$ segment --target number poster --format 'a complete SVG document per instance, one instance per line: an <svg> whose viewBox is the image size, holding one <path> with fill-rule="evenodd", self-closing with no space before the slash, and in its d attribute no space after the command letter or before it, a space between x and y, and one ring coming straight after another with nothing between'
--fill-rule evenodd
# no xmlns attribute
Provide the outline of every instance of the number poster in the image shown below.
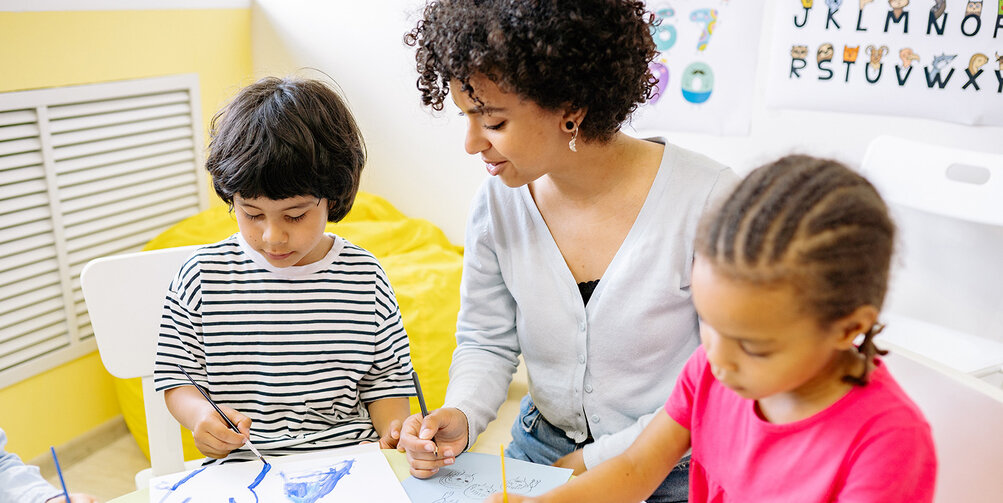
<svg viewBox="0 0 1003 503"><path fill-rule="evenodd" d="M632 122L634 129L655 129L700 132L727 135L743 135L748 133L750 121L763 8L760 1L740 0L656 0L647 2L646 7L659 19L652 32L658 54L650 66L657 88L653 98L639 107Z"/></svg>

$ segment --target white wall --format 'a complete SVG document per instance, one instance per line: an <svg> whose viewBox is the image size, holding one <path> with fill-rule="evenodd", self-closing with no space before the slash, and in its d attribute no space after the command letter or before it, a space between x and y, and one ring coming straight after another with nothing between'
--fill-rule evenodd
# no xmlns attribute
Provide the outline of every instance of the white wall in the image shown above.
<svg viewBox="0 0 1003 503"><path fill-rule="evenodd" d="M362 189L384 196L408 215L425 218L440 226L453 241L461 244L468 204L486 174L480 161L463 153L464 125L453 109L434 115L421 107L415 86L414 51L402 43L403 34L412 27L423 0L381 0L324 2L301 0L256 0L252 16L253 65L258 75L289 73L301 67L315 67L329 74L341 85L365 133L370 159ZM759 164L792 151L833 157L857 166L871 138L886 134L969 149L1003 153L1003 127L971 127L924 119L765 108L765 73L768 68L769 34L773 25L774 0L765 0L764 26L756 82L751 133L744 137L725 137L661 131L638 131L642 135L666 135L670 141L714 157L744 174Z"/></svg>
<svg viewBox="0 0 1003 503"><path fill-rule="evenodd" d="M367 144L369 159L363 179L362 189L385 197L399 209L410 216L425 218L440 226L454 243L462 244L466 213L474 192L485 176L483 163L463 151L462 142L464 127L454 111L433 114L421 106L417 89L413 49L403 44L403 34L411 28L421 3L411 0L321 1L297 0L258 0L252 10L252 53L255 72L258 76L287 74L304 67L317 68L328 74L340 85L362 129Z"/></svg>

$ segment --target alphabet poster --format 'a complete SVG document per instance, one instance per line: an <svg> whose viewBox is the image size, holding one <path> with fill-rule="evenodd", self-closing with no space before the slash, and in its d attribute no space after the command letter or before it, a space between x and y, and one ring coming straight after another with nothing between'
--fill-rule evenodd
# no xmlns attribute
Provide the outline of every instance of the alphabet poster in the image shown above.
<svg viewBox="0 0 1003 503"><path fill-rule="evenodd" d="M761 34L762 6L759 1L739 0L652 0L645 5L660 21L651 31L659 53L651 65L652 75L657 78L655 96L635 112L632 126L636 129L655 129L700 132L727 135L743 135L748 133L751 116L758 42Z"/></svg>
<svg viewBox="0 0 1003 503"><path fill-rule="evenodd" d="M766 101L770 106L923 117L973 125L1003 125L1003 0L778 0Z"/></svg>

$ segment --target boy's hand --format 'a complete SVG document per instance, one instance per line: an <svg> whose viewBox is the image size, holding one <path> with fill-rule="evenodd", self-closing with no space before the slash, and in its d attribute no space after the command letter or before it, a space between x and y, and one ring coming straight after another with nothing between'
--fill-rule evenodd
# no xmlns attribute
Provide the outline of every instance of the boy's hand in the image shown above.
<svg viewBox="0 0 1003 503"><path fill-rule="evenodd" d="M70 494L70 503L98 503L98 499L90 495L86 494L79 493ZM67 503L65 497L59 496L46 500L46 503Z"/></svg>
<svg viewBox="0 0 1003 503"><path fill-rule="evenodd" d="M209 403L204 401L205 405L202 409L201 413L192 430L196 446L201 453L211 458L224 458L232 451L243 446L249 436L249 431L251 423L251 419L232 408L225 405L219 405L220 408L239 429L241 434L234 432Z"/></svg>
<svg viewBox="0 0 1003 503"><path fill-rule="evenodd" d="M573 471L573 475L578 476L585 472L587 468L584 461L582 449L577 449L557 460L552 466L563 468L571 468Z"/></svg>
<svg viewBox="0 0 1003 503"><path fill-rule="evenodd" d="M415 414L404 420L397 449L406 452L411 474L418 478L427 478L435 474L441 466L453 464L455 456L463 452L468 442L468 424L466 416L457 408L440 408L430 413L422 419L421 414Z"/></svg>
<svg viewBox="0 0 1003 503"><path fill-rule="evenodd" d="M380 437L379 444L381 449L393 449L397 448L399 442L401 431L402 422L399 420L392 420L389 425L387 432Z"/></svg>

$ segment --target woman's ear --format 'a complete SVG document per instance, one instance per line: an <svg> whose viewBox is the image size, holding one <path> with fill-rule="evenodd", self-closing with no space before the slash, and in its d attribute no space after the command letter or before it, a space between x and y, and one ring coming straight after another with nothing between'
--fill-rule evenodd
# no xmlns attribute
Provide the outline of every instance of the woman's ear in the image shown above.
<svg viewBox="0 0 1003 503"><path fill-rule="evenodd" d="M871 305L863 305L854 310L853 312L833 323L834 335L836 338L836 343L839 349L851 349L854 345L854 341L859 335L867 333L876 324L879 313L878 309Z"/></svg>
<svg viewBox="0 0 1003 503"><path fill-rule="evenodd" d="M570 133L579 127L587 114L587 109L581 108L579 109L568 109L563 113L561 125L563 130ZM569 123L573 126L568 127Z"/></svg>

